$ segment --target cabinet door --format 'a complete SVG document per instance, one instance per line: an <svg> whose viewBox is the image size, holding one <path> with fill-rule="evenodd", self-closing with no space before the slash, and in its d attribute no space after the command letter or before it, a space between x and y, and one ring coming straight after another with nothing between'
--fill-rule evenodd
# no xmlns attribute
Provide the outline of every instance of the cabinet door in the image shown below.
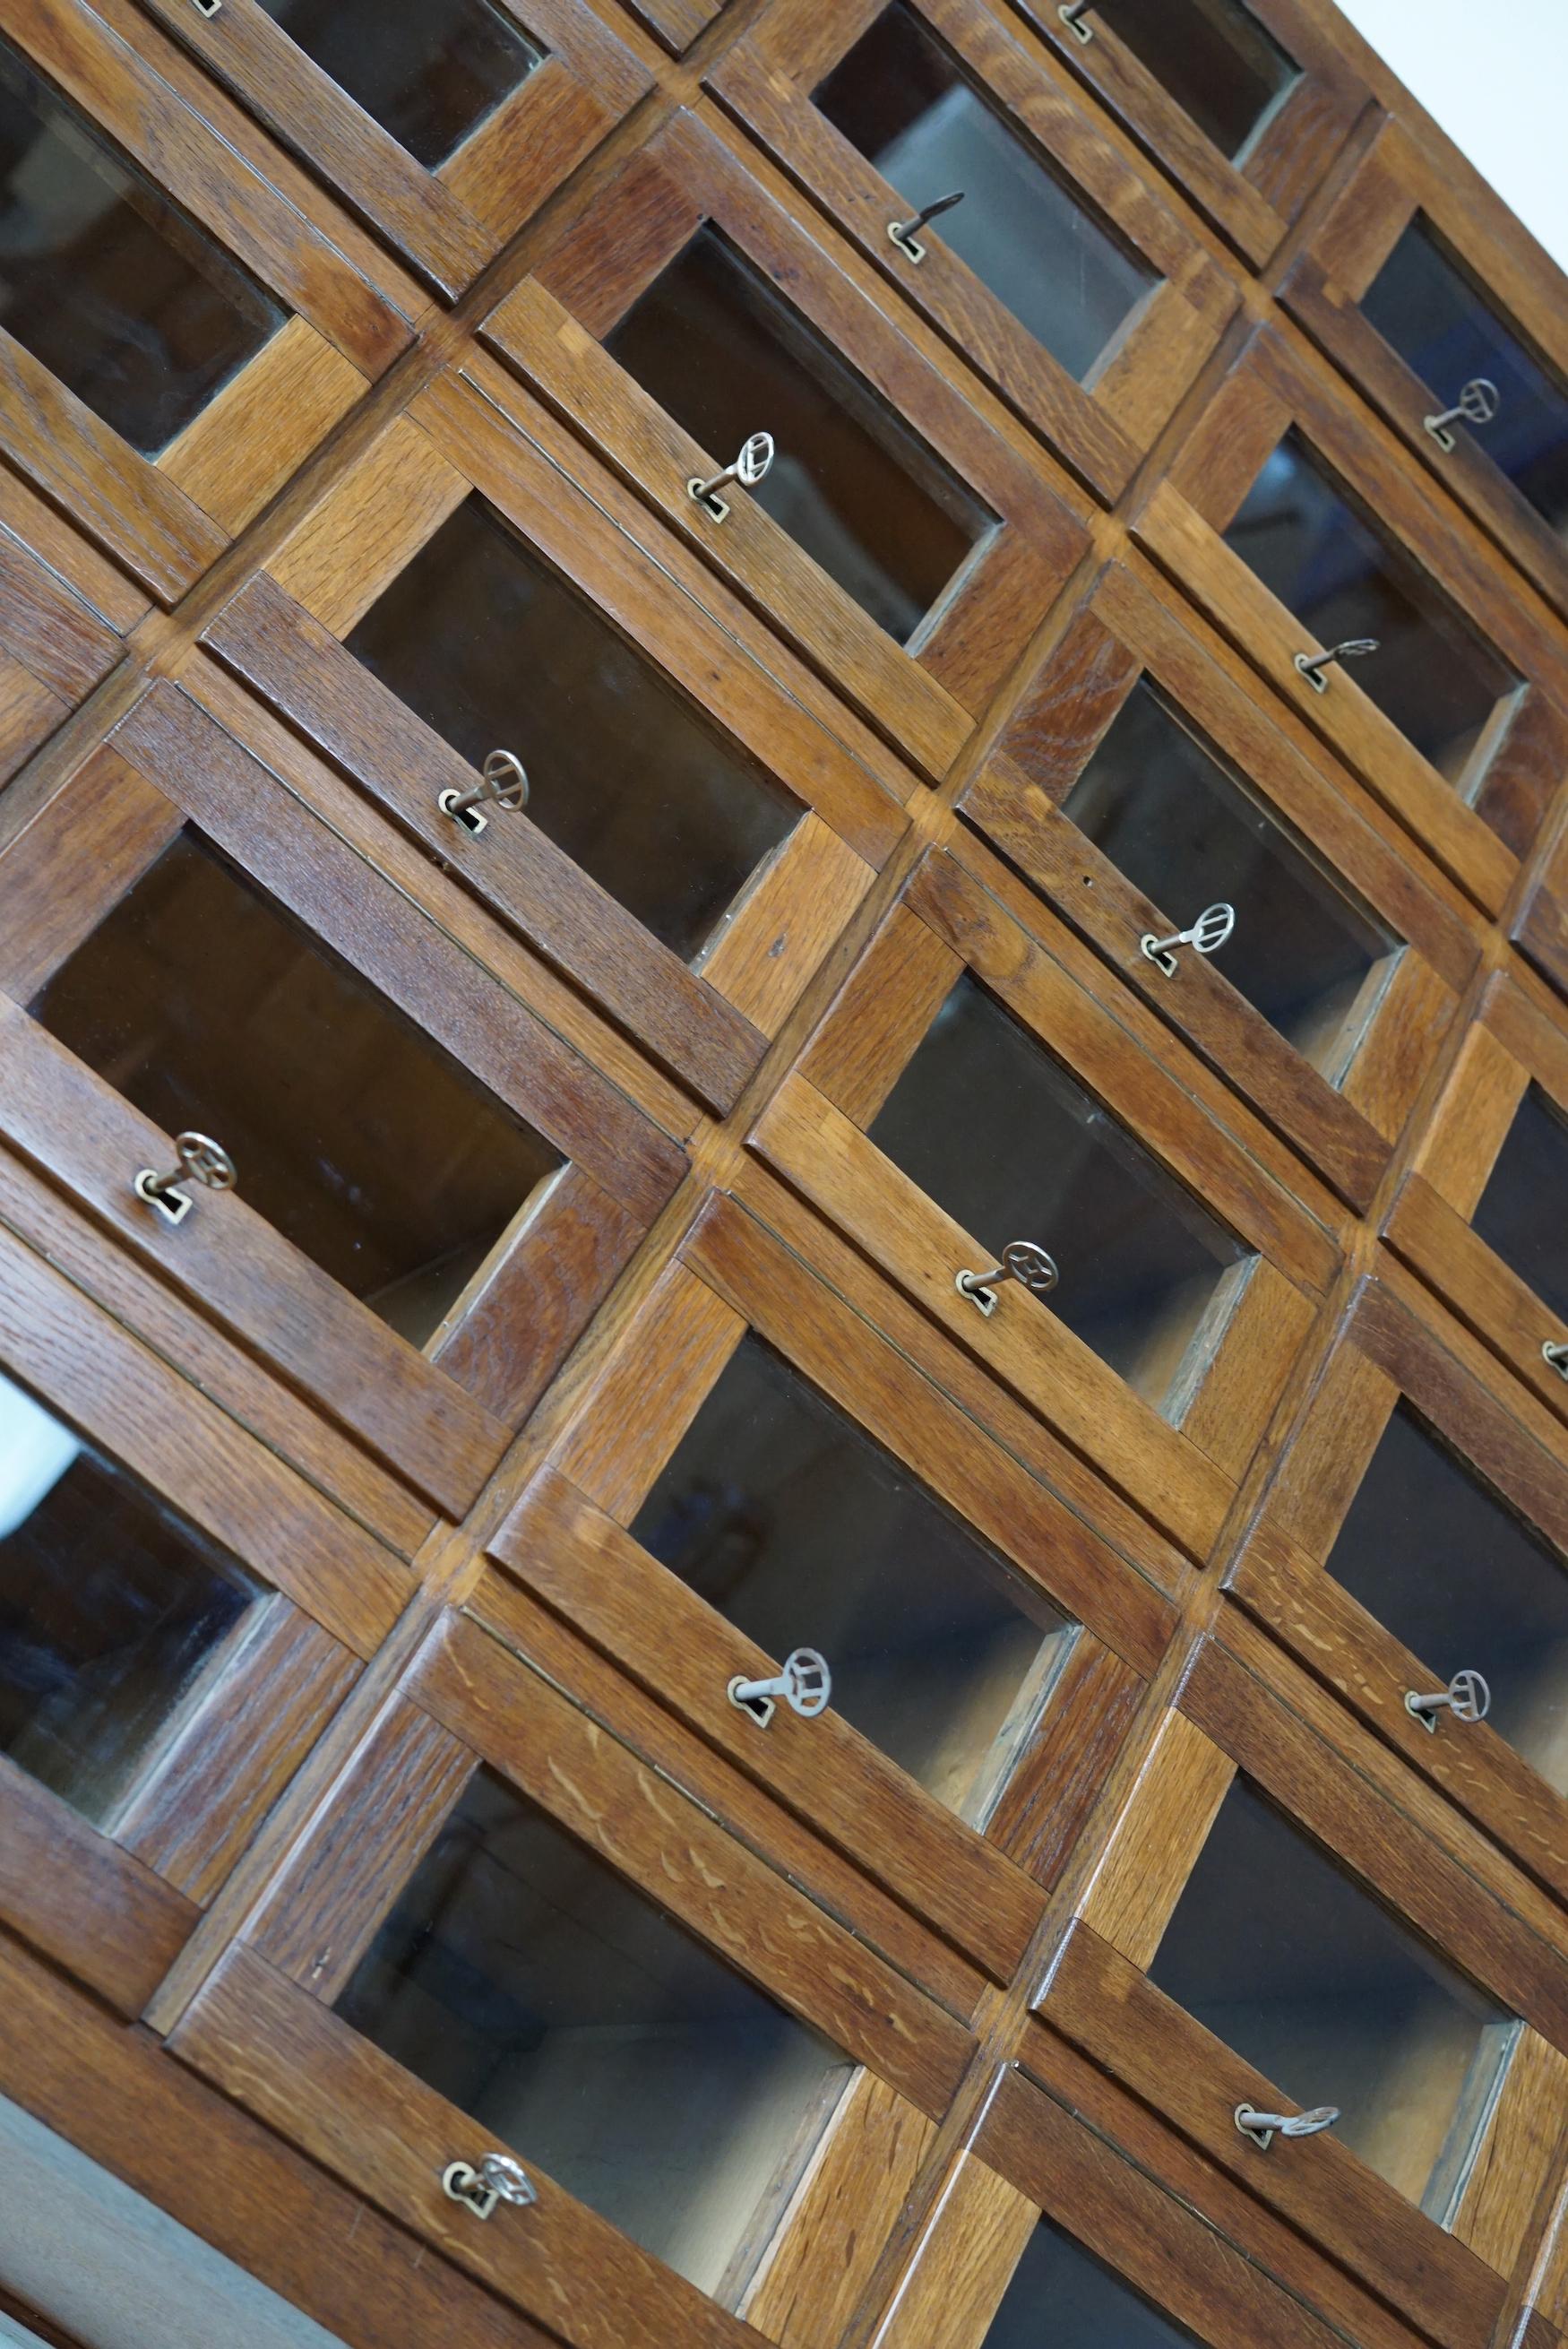
<svg viewBox="0 0 1568 2349"><path fill-rule="evenodd" d="M749 175L734 147L705 121L681 111L640 149L484 324L482 336L638 489L686 542L772 621L830 683L928 774L944 773L984 704L1088 542L1064 482L1056 487L904 337L833 253ZM759 432L771 436L775 460L761 480L698 495Z"/></svg>
<svg viewBox="0 0 1568 2349"><path fill-rule="evenodd" d="M1043 1893L1101 1785L1176 1616L1155 1572L1186 1580L1177 1562L1130 1560L965 1421L936 1388L738 1205L714 1200L606 1368L599 1392L490 1547L491 1557L752 1779L995 1979L1009 1980L1044 1912ZM798 1718L786 1700L747 1707L730 1693L736 1683L775 1676L789 1649L809 1642L830 1668L829 1710Z"/></svg>
<svg viewBox="0 0 1568 2349"><path fill-rule="evenodd" d="M0 1233L0 1767L5 1811L0 1901L6 1923L126 2013L139 2013L285 1781L414 1590L409 1568L15 1237Z"/></svg>
<svg viewBox="0 0 1568 2349"><path fill-rule="evenodd" d="M1137 170L1106 140L1065 79L995 22L957 0L865 0L828 11L819 0L788 0L727 54L707 84L851 236L884 276L1095 489L1116 496L1216 342L1240 292ZM923 207L955 194L961 198L927 228L916 218Z"/></svg>
<svg viewBox="0 0 1568 2349"><path fill-rule="evenodd" d="M1042 1996L1044 2019L1256 2196L1449 2349L1484 2342L1502 2303L1512 2258L1494 2224L1488 2172L1540 2094L1542 2068L1560 2081L1568 2022L1568 1968L1512 1911L1315 1733L1217 1640L1202 1647L1179 1699L1188 1767L1145 1774ZM1300 2116L1320 2126L1262 2143L1270 2117Z"/></svg>
<svg viewBox="0 0 1568 2349"><path fill-rule="evenodd" d="M0 369L5 387L0 443L8 460L163 603L173 604L411 340L407 315L363 278L331 219L320 227L161 80L158 38L144 27L150 55L125 42L78 0L0 12L0 89L5 94L4 171L12 197L7 271L13 288L0 340Z"/></svg>
<svg viewBox="0 0 1568 2349"><path fill-rule="evenodd" d="M454 1513L469 1502L557 1361L682 1175L683 1153L427 912L174 685L159 683L0 858L0 889L6 892L4 1129L14 1148L224 1328L241 1337L410 1483ZM189 1132L222 1145L239 1186L212 1189L181 1177L173 1138ZM97 831L105 852L89 864L79 849Z"/></svg>
<svg viewBox="0 0 1568 2349"><path fill-rule="evenodd" d="M1197 1556L1205 1556L1312 1316L1311 1293L1328 1277L1337 1253L1327 1231L1207 1111L1195 1063L1180 1078L1155 1061L1058 956L1074 951L1037 902L1031 928L952 854L930 852L862 957L803 1060L756 1123L749 1146L999 1381L1039 1413L1163 1531ZM1045 1252L1033 1289L1020 1278L983 1285L1015 1241Z"/></svg>
<svg viewBox="0 0 1568 2349"><path fill-rule="evenodd" d="M206 647L338 768L455 885L545 957L701 1101L727 1111L908 821L882 778L727 636L722 626L600 510L588 488L574 492L528 431L531 405L503 381L520 413L509 419L469 380L447 377L376 443L203 634ZM493 752L521 764L523 805L466 804Z"/></svg>
<svg viewBox="0 0 1568 2349"><path fill-rule="evenodd" d="M324 5L324 0L227 0L209 16L183 0L143 0L143 5L270 129L444 294L456 296L650 88L653 77L584 0L439 0L401 19L375 5Z"/></svg>
<svg viewBox="0 0 1568 2349"><path fill-rule="evenodd" d="M1237 1599L1384 1740L1560 1899L1568 1897L1568 1744L1564 1739L1568 1624L1568 1483L1560 1462L1561 1420L1524 1396L1456 1324L1444 1324L1397 1270L1365 1294L1330 1364L1315 1419L1305 1426L1260 1526L1228 1578ZM1442 1692L1462 1671L1482 1674L1491 1710L1477 1720L1445 1706L1413 1716L1405 1699Z"/></svg>
<svg viewBox="0 0 1568 2349"><path fill-rule="evenodd" d="M1562 613L1568 606L1568 328L1563 320L1561 274L1480 178L1457 159L1432 156L1397 119L1390 118L1283 283L1282 298L1305 329L1365 393L1398 436ZM1462 413L1453 415L1469 386L1479 383Z"/></svg>
<svg viewBox="0 0 1568 2349"><path fill-rule="evenodd" d="M1118 563L1102 574L1027 685L1009 722L962 794L959 807L1080 933L1357 1207L1368 1203L1477 957L1478 940L1453 895L1413 874L1387 815L1336 767L1311 759L1284 732L1242 665L1199 640L1192 617L1140 570ZM1161 960L1151 951L1217 902L1234 926L1211 956L1179 947Z"/></svg>
<svg viewBox="0 0 1568 2349"><path fill-rule="evenodd" d="M1345 63L1335 36L1308 0L1107 0L1070 12L1057 0L1011 0L1013 5L1251 263L1266 263L1327 171L1366 100L1366 90Z"/></svg>
<svg viewBox="0 0 1568 2349"><path fill-rule="evenodd" d="M732 2313L860 2064L929 2118L944 2109L972 2047L969 2034L618 1739L561 1685L466 1616L453 1616L422 1654L409 1692L385 1718L249 1940L237 1945L171 2036L175 2051L342 2175L370 2137L380 2154L361 2191L583 2349L634 2334L740 2346L761 2338ZM484 2225L442 2195L442 2171L495 2148L523 2163L536 2199Z"/></svg>
<svg viewBox="0 0 1568 2349"><path fill-rule="evenodd" d="M1429 482L1379 426L1346 408L1320 363L1261 328L1134 524L1135 534L1285 699L1483 911L1498 913L1552 806L1568 752L1568 670L1555 621L1530 592L1503 575L1478 530L1431 496ZM1361 650L1323 667L1320 657L1346 643Z"/></svg>

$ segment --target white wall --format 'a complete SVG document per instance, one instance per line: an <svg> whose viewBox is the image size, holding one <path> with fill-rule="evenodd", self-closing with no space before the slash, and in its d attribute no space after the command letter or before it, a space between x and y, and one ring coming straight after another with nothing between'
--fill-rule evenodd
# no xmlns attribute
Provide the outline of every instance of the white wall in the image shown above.
<svg viewBox="0 0 1568 2349"><path fill-rule="evenodd" d="M1568 264L1568 0L1338 0L1345 14L1564 269Z"/></svg>

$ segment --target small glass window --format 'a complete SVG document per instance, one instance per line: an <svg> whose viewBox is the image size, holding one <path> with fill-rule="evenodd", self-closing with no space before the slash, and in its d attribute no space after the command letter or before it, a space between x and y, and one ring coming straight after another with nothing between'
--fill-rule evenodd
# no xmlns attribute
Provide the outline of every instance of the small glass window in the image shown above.
<svg viewBox="0 0 1568 2349"><path fill-rule="evenodd" d="M983 2344L983 2349L1196 2349L1195 2338L1150 2304L1117 2274L1047 2219L1042 2219L1031 2236Z"/></svg>
<svg viewBox="0 0 1568 2349"><path fill-rule="evenodd" d="M385 0L260 0L260 5L341 88L428 169L442 163L542 60L542 54L507 9L486 0L420 0L418 8L387 7Z"/></svg>
<svg viewBox="0 0 1568 2349"><path fill-rule="evenodd" d="M772 433L778 454L759 487L739 492L762 507L872 618L901 643L908 641L944 596L995 519L847 365L712 228L703 228L659 274L605 340L608 351L705 450L724 464L759 429Z"/></svg>
<svg viewBox="0 0 1568 2349"><path fill-rule="evenodd" d="M1501 698L1515 690L1520 679L1447 609L1434 588L1360 518L1318 468L1293 430L1275 448L1227 532L1224 541L1324 647L1357 637L1376 638L1380 649L1355 664L1355 681L1447 781L1460 783Z"/></svg>
<svg viewBox="0 0 1568 2349"><path fill-rule="evenodd" d="M1132 883L1180 924L1216 900L1236 907L1235 928L1213 965L1286 1040L1335 1081L1342 1076L1377 996L1392 941L1348 899L1235 774L1225 768L1145 678L1139 681L1065 802L1065 812Z"/></svg>
<svg viewBox="0 0 1568 2349"><path fill-rule="evenodd" d="M1521 1102L1471 1221L1474 1230L1564 1324L1568 1326L1568 1232L1561 1206L1568 1194L1568 1121L1540 1086L1532 1083Z"/></svg>
<svg viewBox="0 0 1568 2349"><path fill-rule="evenodd" d="M1237 160L1298 79L1300 70L1241 0L1097 0L1097 12L1221 151Z"/></svg>
<svg viewBox="0 0 1568 2349"><path fill-rule="evenodd" d="M1563 1561L1401 1405L1392 1415L1351 1506L1327 1564L1339 1584L1430 1670L1429 1689L1439 1690L1460 1670L1480 1671L1491 1692L1489 1724L1561 1792L1568 1793L1568 1576Z"/></svg>
<svg viewBox="0 0 1568 2349"><path fill-rule="evenodd" d="M850 2075L848 2058L708 1952L707 1948L489 1771L478 1772L337 2002L351 2024L559 2184L707 2292L732 2303L745 2285Z"/></svg>
<svg viewBox="0 0 1568 2349"><path fill-rule="evenodd" d="M183 429L283 325L285 314L258 283L139 171L120 160L74 109L59 100L7 45L0 41L0 325L134 449L153 458Z"/></svg>
<svg viewBox="0 0 1568 2349"><path fill-rule="evenodd" d="M1040 1713L1072 1635L1060 1617L977 1537L761 1342L748 1334L734 1355L641 1509L632 1531L639 1541L768 1653L779 1659L799 1644L820 1649L832 1667L834 1709L947 1806L979 1825Z"/></svg>
<svg viewBox="0 0 1568 2349"><path fill-rule="evenodd" d="M108 1828L176 1724L214 1659L264 1589L241 1565L119 1464L82 1439L20 1387L0 1375L0 1750L97 1826Z"/></svg>
<svg viewBox="0 0 1568 2349"><path fill-rule="evenodd" d="M192 1128L214 1136L236 1162L242 1195L294 1244L417 1346L430 1339L531 1194L562 1164L558 1153L500 1103L383 996L188 830L180 835L48 982L31 1009L45 1027L169 1134Z"/></svg>
<svg viewBox="0 0 1568 2349"><path fill-rule="evenodd" d="M514 750L530 773L529 818L683 960L695 957L749 877L790 832L800 810L761 767L709 723L620 636L604 614L569 587L482 500L472 496L460 504L369 609L346 639L349 651L476 768L498 747Z"/></svg>
<svg viewBox="0 0 1568 2349"><path fill-rule="evenodd" d="M1233 1299L1234 1284L1224 1278L1246 1255L1236 1242L966 974L955 985L870 1130L873 1143L993 1255L1014 1239L1036 1241L1054 1257L1061 1277L1045 1304L1154 1406L1177 1418L1188 1397L1181 1372L1202 1328L1212 1330Z"/></svg>
<svg viewBox="0 0 1568 2349"><path fill-rule="evenodd" d="M933 226L945 243L1070 374L1084 380L1148 292L1158 282L1068 190L955 63L904 0L893 0L814 92L814 104L893 188L912 212L955 190L965 199Z"/></svg>
<svg viewBox="0 0 1568 2349"><path fill-rule="evenodd" d="M1151 1982L1300 2107L1337 2106L1339 2140L1440 2224L1451 2220L1498 2076L1518 2027L1501 2009L1441 1963L1240 1779L1227 1794L1149 1970Z"/></svg>
<svg viewBox="0 0 1568 2349"><path fill-rule="evenodd" d="M1451 429L1489 455L1558 536L1568 536L1568 394L1540 365L1442 247L1428 222L1418 213L1408 224L1360 303L1363 315L1432 394L1436 413L1453 406L1467 381L1480 377L1492 384L1501 397L1496 415L1484 426L1460 422Z"/></svg>

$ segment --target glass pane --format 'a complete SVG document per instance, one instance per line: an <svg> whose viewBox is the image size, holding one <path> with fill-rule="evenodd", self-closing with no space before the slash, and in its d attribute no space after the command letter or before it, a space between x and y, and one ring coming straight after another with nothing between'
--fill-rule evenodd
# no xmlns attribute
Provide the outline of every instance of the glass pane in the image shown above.
<svg viewBox="0 0 1568 2349"><path fill-rule="evenodd" d="M1491 381L1501 397L1498 413L1484 428L1460 422L1455 434L1468 436L1495 462L1558 534L1568 536L1568 393L1544 372L1498 314L1442 250L1422 215L1410 222L1359 305L1367 320L1429 388L1438 413L1457 402L1461 386L1477 376Z"/></svg>
<svg viewBox="0 0 1568 2349"><path fill-rule="evenodd" d="M433 168L445 160L540 62L542 55L508 12L486 0L420 0L418 8L387 7L385 0L260 0L260 5L339 87L427 167Z"/></svg>
<svg viewBox="0 0 1568 2349"><path fill-rule="evenodd" d="M1360 636L1378 639L1380 650L1355 663L1355 682L1449 781L1460 782L1497 702L1520 682L1499 658L1448 612L1432 588L1361 520L1316 467L1293 431L1275 448L1224 536L1226 543L1324 647Z"/></svg>
<svg viewBox="0 0 1568 2349"><path fill-rule="evenodd" d="M992 1255L1016 1238L1036 1241L1052 1253L1061 1276L1046 1306L1153 1404L1177 1408L1177 1373L1211 1308L1219 1309L1222 1277L1244 1251L966 974L950 994L870 1130L872 1141Z"/></svg>
<svg viewBox="0 0 1568 2349"><path fill-rule="evenodd" d="M1148 683L1140 678L1065 802L1065 812L1136 886L1181 925L1215 900L1233 904L1238 917L1232 936L1215 957L1215 967L1300 1052L1327 1072L1340 1075L1369 1008L1367 981L1393 943L1354 906L1239 780L1227 771Z"/></svg>
<svg viewBox="0 0 1568 2349"><path fill-rule="evenodd" d="M752 873L789 833L799 812L797 803L630 647L602 612L578 595L481 500L471 496L454 512L366 613L346 640L350 651L477 769L497 747L515 750L530 773L529 816L550 838L684 960L695 957Z"/></svg>
<svg viewBox="0 0 1568 2349"><path fill-rule="evenodd" d="M1439 1690L1460 1669L1479 1670L1491 1688L1491 1726L1562 1792L1568 1792L1568 1574L1557 1555L1401 1406L1390 1418L1327 1562L1335 1578L1431 1671L1429 1687Z"/></svg>
<svg viewBox="0 0 1568 2349"><path fill-rule="evenodd" d="M212 1134L235 1159L243 1197L304 1252L416 1345L428 1338L535 1186L561 1164L559 1154L483 1090L403 1014L189 832L181 835L53 978L31 1008L45 1026L169 1134L191 1128Z"/></svg>
<svg viewBox="0 0 1568 2349"><path fill-rule="evenodd" d="M1074 378L1084 378L1156 280L1060 183L1038 155L968 79L903 0L895 0L875 21L813 94L816 107L874 165L913 211L958 189L965 199L932 228Z"/></svg>
<svg viewBox="0 0 1568 2349"><path fill-rule="evenodd" d="M52 94L9 46L0 41L0 325L138 451L156 456L282 326L285 314L258 283L139 173L120 160L77 114Z"/></svg>
<svg viewBox="0 0 1568 2349"><path fill-rule="evenodd" d="M1193 2349L1193 2336L1146 2302L1126 2282L1049 2220L1043 2218L1028 2242L983 2344L983 2349Z"/></svg>
<svg viewBox="0 0 1568 2349"><path fill-rule="evenodd" d="M1240 0L1099 0L1099 14L1226 157L1236 159L1299 78L1299 69Z"/></svg>
<svg viewBox="0 0 1568 2349"><path fill-rule="evenodd" d="M707 2292L732 2299L794 2185L851 2068L842 2054L710 1954L704 1945L489 1772L478 1772L337 2002L347 2021L542 2171Z"/></svg>
<svg viewBox="0 0 1568 2349"><path fill-rule="evenodd" d="M1501 2011L1442 1964L1239 1779L1227 1795L1149 1971L1153 1982L1299 2106L1338 2106L1337 2137L1381 2176L1442 2223L1449 2216L1472 2151L1475 2134L1514 2027Z"/></svg>
<svg viewBox="0 0 1568 2349"><path fill-rule="evenodd" d="M1039 1712L1070 1637L1062 1621L983 1542L760 1341L745 1337L644 1505L632 1530L639 1541L775 1660L801 1644L820 1650L833 1669L833 1707L947 1806L979 1822Z"/></svg>
<svg viewBox="0 0 1568 2349"><path fill-rule="evenodd" d="M779 295L710 228L704 228L660 274L605 340L612 357L719 463L729 463L749 436L765 429L776 439L776 461L758 489L735 492L759 504L862 609L901 643L908 639L940 599L995 519Z"/></svg>
<svg viewBox="0 0 1568 2349"><path fill-rule="evenodd" d="M108 1825L217 1649L263 1588L234 1560L120 1466L78 1437L14 1382L0 1375L0 1750L98 1826Z"/></svg>
<svg viewBox="0 0 1568 2349"><path fill-rule="evenodd" d="M1564 1323L1568 1325L1568 1231L1564 1227L1562 1202L1568 1194L1568 1123L1541 1088L1532 1084L1522 1100L1471 1221L1476 1232Z"/></svg>

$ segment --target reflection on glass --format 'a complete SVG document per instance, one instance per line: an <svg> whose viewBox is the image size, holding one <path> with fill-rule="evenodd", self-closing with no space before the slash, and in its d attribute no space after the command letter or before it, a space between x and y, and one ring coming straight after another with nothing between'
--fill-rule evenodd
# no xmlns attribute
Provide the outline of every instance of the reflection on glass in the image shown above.
<svg viewBox="0 0 1568 2349"><path fill-rule="evenodd" d="M244 270L139 172L122 162L76 112L50 92L9 45L0 41L0 325L137 450L153 457L194 419L284 323L284 312Z"/></svg>
<svg viewBox="0 0 1568 2349"><path fill-rule="evenodd" d="M799 809L766 771L713 726L620 636L603 612L573 591L476 495L461 503L365 615L347 639L348 649L477 769L497 746L514 749L530 772L529 818L682 959L696 956L750 875L792 829Z"/></svg>
<svg viewBox="0 0 1568 2349"><path fill-rule="evenodd" d="M717 463L728 463L749 436L765 429L776 439L776 461L758 488L741 492L767 512L862 609L901 643L909 640L993 525L994 518L811 327L711 228L703 228L654 281L605 340L610 354Z"/></svg>
<svg viewBox="0 0 1568 2349"><path fill-rule="evenodd" d="M1429 1689L1442 1688L1461 1669L1480 1671L1492 1693L1488 1724L1562 1792L1568 1792L1568 1574L1561 1558L1401 1406L1391 1417L1344 1523L1328 1562L1331 1575L1430 1671Z"/></svg>
<svg viewBox="0 0 1568 2349"><path fill-rule="evenodd" d="M1042 2219L1031 2236L981 2349L1194 2349L1193 2337L1147 2302L1123 2279L1047 2219Z"/></svg>
<svg viewBox="0 0 1568 2349"><path fill-rule="evenodd" d="M992 1255L1016 1238L1037 1241L1056 1257L1061 1279L1043 1303L1154 1405L1177 1419L1187 1399L1180 1374L1201 1330L1212 1333L1233 1301L1236 1282L1223 1276L1244 1260L1241 1247L966 974L957 982L871 1128L872 1140Z"/></svg>
<svg viewBox="0 0 1568 2349"><path fill-rule="evenodd" d="M1460 424L1453 428L1495 462L1557 534L1568 536L1568 393L1547 374L1442 248L1426 220L1418 212L1408 224L1360 303L1363 314L1432 395L1432 412L1442 412L1457 401L1461 386L1473 378L1489 379L1501 396L1497 415L1481 429Z"/></svg>
<svg viewBox="0 0 1568 2349"><path fill-rule="evenodd" d="M1568 1123L1541 1087L1532 1084L1522 1100L1471 1221L1476 1232L1564 1323L1568 1336L1568 1231L1564 1226L1562 1203L1568 1195Z"/></svg>
<svg viewBox="0 0 1568 2349"><path fill-rule="evenodd" d="M939 235L1075 378L1085 378L1157 278L1073 198L1000 112L963 74L904 0L893 0L814 92L815 106L882 173L913 212L944 193L962 189L965 201L941 217Z"/></svg>
<svg viewBox="0 0 1568 2349"><path fill-rule="evenodd" d="M1228 1792L1149 1971L1151 1981L1300 2108L1329 2104L1341 2109L1335 2134L1372 2168L1440 2223L1448 2223L1459 2197L1491 2093L1517 2027L1491 2001L1444 1966L1240 1779Z"/></svg>
<svg viewBox="0 0 1568 2349"><path fill-rule="evenodd" d="M260 0L260 5L338 86L428 169L440 164L539 63L542 55L507 10L488 0L420 0L418 8L387 7L385 0Z"/></svg>
<svg viewBox="0 0 1568 2349"><path fill-rule="evenodd" d="M1367 982L1392 942L1353 905L1244 785L1223 767L1146 679L1140 679L1064 803L1066 814L1177 927L1215 900L1236 906L1236 926L1213 965L1302 1054L1336 1081L1342 1076L1377 989Z"/></svg>
<svg viewBox="0 0 1568 2349"><path fill-rule="evenodd" d="M745 1337L646 1500L632 1529L638 1540L775 1660L801 1644L820 1649L832 1666L834 1709L942 1801L978 1825L1039 1713L1070 1637L1061 1620L980 1539L758 1340Z"/></svg>
<svg viewBox="0 0 1568 2349"><path fill-rule="evenodd" d="M109 1825L222 1641L262 1591L243 1568L114 1462L80 1439L15 1384L0 1375L0 1750L99 1826Z"/></svg>
<svg viewBox="0 0 1568 2349"><path fill-rule="evenodd" d="M1226 543L1324 647L1360 636L1378 639L1380 650L1357 662L1354 681L1450 782L1460 781L1496 705L1520 680L1444 607L1435 589L1362 521L1316 466L1294 431L1276 447L1225 534Z"/></svg>
<svg viewBox="0 0 1568 2349"><path fill-rule="evenodd" d="M556 1152L505 1109L386 999L189 832L181 835L53 977L32 1008L40 1022L169 1134L191 1128L215 1135L236 1162L243 1198L307 1255L415 1345L428 1340L524 1201L562 1164Z"/></svg>
<svg viewBox="0 0 1568 2349"><path fill-rule="evenodd" d="M1299 78L1299 69L1241 0L1099 0L1097 12L1225 156L1236 160Z"/></svg>
<svg viewBox="0 0 1568 2349"><path fill-rule="evenodd" d="M790 2017L500 1780L479 1771L337 2002L345 2019L543 2172L700 2287L726 2302L738 2296L851 2070L841 2051Z"/></svg>

